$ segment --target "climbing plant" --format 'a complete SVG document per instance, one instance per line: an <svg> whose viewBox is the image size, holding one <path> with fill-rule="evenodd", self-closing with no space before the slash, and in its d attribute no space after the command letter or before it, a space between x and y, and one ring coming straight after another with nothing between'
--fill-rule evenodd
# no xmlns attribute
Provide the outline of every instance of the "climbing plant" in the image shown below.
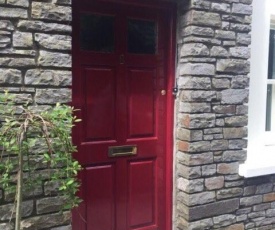
<svg viewBox="0 0 275 230"><path fill-rule="evenodd" d="M73 115L74 110L71 106L57 104L56 106L48 110L42 112L34 109L29 109L29 104L19 105L14 104L17 98L7 93L0 95L0 118L1 122L0 129L0 185L6 193L15 194L14 200L16 205L15 214L15 230L20 230L22 215L22 198L25 191L29 191L38 184L55 182L59 185L58 194L65 200L64 205L65 210L78 206L81 201L76 195L78 189L80 184L77 178L77 174L81 168L80 164L72 157L72 153L76 151L76 147L72 144L71 137L71 130L75 123L81 121ZM43 151L34 151L39 145Z"/></svg>

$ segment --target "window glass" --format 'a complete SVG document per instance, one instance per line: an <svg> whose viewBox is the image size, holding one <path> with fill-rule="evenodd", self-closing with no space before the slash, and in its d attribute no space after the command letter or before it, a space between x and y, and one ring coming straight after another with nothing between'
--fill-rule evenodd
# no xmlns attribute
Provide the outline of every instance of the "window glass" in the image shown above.
<svg viewBox="0 0 275 230"><path fill-rule="evenodd" d="M128 22L128 28L127 32L128 42L128 51L129 53L140 54L155 54L156 52L156 42L157 38L156 31L156 23L153 21L148 21L133 19L129 19Z"/></svg>
<svg viewBox="0 0 275 230"><path fill-rule="evenodd" d="M113 52L114 50L114 17L110 16L91 14L83 14L81 16L80 39L81 39L80 44L82 50L85 50L99 52Z"/></svg>

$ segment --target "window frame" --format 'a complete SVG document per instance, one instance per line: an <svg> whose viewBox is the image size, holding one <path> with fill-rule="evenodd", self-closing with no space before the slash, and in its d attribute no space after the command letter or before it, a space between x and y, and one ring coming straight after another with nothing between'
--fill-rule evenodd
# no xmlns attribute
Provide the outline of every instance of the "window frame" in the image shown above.
<svg viewBox="0 0 275 230"><path fill-rule="evenodd" d="M265 0L259 1L255 0L253 3L252 26L251 39L251 56L250 63L251 63L248 112L248 136L247 159L244 164L240 164L239 173L240 175L246 177L252 177L271 174L275 174L275 142L273 141L274 133L266 131L266 117L267 95L268 74L269 48L271 13L272 6L270 7L273 0Z"/></svg>

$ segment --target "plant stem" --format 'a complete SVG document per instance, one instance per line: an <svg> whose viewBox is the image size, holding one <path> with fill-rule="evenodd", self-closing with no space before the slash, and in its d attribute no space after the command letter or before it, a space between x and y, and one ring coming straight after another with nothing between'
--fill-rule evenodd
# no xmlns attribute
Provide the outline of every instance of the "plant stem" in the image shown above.
<svg viewBox="0 0 275 230"><path fill-rule="evenodd" d="M22 193L23 175L23 161L22 144L23 139L21 136L19 142L20 142L20 146L18 154L19 154L18 159L18 171L17 176L18 176L17 180L17 184L16 205L16 219L15 230L20 230L21 224L22 212L21 214L22 198Z"/></svg>

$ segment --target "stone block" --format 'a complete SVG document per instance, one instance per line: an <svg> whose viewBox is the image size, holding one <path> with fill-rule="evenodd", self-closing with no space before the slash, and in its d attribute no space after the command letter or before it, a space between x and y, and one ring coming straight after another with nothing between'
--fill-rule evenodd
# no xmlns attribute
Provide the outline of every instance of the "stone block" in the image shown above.
<svg viewBox="0 0 275 230"><path fill-rule="evenodd" d="M185 155L184 159L180 159L182 160L180 161L186 165L194 166L199 165L203 165L213 163L213 153L211 152L204 152L206 153L192 154L185 154Z"/></svg>
<svg viewBox="0 0 275 230"><path fill-rule="evenodd" d="M235 14L243 14L248 15L252 14L252 6L250 5L238 3L233 3L232 9L232 13Z"/></svg>
<svg viewBox="0 0 275 230"><path fill-rule="evenodd" d="M225 214L223 215L218 216L214 217L213 218L214 226L220 228L222 227L231 225L235 223L236 221L236 216L231 214Z"/></svg>
<svg viewBox="0 0 275 230"><path fill-rule="evenodd" d="M19 28L24 30L33 31L38 32L36 31L43 32L51 32L58 33L60 32L70 34L72 30L72 28L70 25L64 24L54 23L50 23L34 20L20 20L17 25L18 27Z"/></svg>
<svg viewBox="0 0 275 230"><path fill-rule="evenodd" d="M72 76L70 75L72 75L71 71L64 71L52 70L34 69L30 69L26 71L25 80L25 84L28 85L50 86L71 86Z"/></svg>
<svg viewBox="0 0 275 230"><path fill-rule="evenodd" d="M215 73L215 67L213 64L203 63L185 63L187 64L182 64L180 67L180 74L181 76L186 75L202 75L213 76Z"/></svg>
<svg viewBox="0 0 275 230"><path fill-rule="evenodd" d="M224 104L239 104L246 103L248 99L248 95L249 93L247 89L228 89L221 91L220 95L221 99L221 103Z"/></svg>
<svg viewBox="0 0 275 230"><path fill-rule="evenodd" d="M8 20L0 20L0 28L1 30L14 31L14 26L12 22Z"/></svg>
<svg viewBox="0 0 275 230"><path fill-rule="evenodd" d="M201 130L192 130L186 129L180 128L182 129L179 129L177 133L178 137L180 140L191 141L198 141L202 140L203 134Z"/></svg>
<svg viewBox="0 0 275 230"><path fill-rule="evenodd" d="M13 46L16 48L29 48L33 46L33 42L32 33L24 32L14 32L13 35Z"/></svg>
<svg viewBox="0 0 275 230"><path fill-rule="evenodd" d="M236 161L235 163L221 163L217 165L217 173L222 174L234 174L238 173L239 165Z"/></svg>
<svg viewBox="0 0 275 230"><path fill-rule="evenodd" d="M197 129L214 127L215 125L215 114L205 113L203 114L183 114L181 118L181 123L182 127L190 129Z"/></svg>
<svg viewBox="0 0 275 230"><path fill-rule="evenodd" d="M29 0L7 0L7 4L21 7L25 7L25 8L29 7Z"/></svg>
<svg viewBox="0 0 275 230"><path fill-rule="evenodd" d="M211 146L210 141L200 141L192 142L178 141L178 150L185 152L195 153L196 152L205 152L210 150L211 148Z"/></svg>
<svg viewBox="0 0 275 230"><path fill-rule="evenodd" d="M4 57L0 57L0 67L11 67L15 68L20 67L31 67L35 66L35 62L34 58L14 58Z"/></svg>
<svg viewBox="0 0 275 230"><path fill-rule="evenodd" d="M14 224L12 223L1 223L0 225L0 229L3 230L13 230L14 228Z"/></svg>
<svg viewBox="0 0 275 230"><path fill-rule="evenodd" d="M180 102L179 108L179 112L188 113L207 113L211 112L211 105L208 103L196 103L184 102Z"/></svg>
<svg viewBox="0 0 275 230"><path fill-rule="evenodd" d="M54 4L50 3L42 2L32 2L32 10L31 12L32 18L37 19L45 19L55 21L70 21L72 20L72 16L71 7L63 6L58 6Z"/></svg>
<svg viewBox="0 0 275 230"><path fill-rule="evenodd" d="M60 53L54 52L40 51L38 62L39 65L45 67L71 67L71 55L69 54Z"/></svg>
<svg viewBox="0 0 275 230"><path fill-rule="evenodd" d="M230 25L230 29L235 31L238 32L242 32L249 33L251 30L251 25L248 25L236 23L231 23Z"/></svg>
<svg viewBox="0 0 275 230"><path fill-rule="evenodd" d="M249 78L246 76L234 76L232 79L231 84L231 88L247 88L249 85Z"/></svg>
<svg viewBox="0 0 275 230"><path fill-rule="evenodd" d="M243 193L243 189L241 188L230 188L228 189L224 189L217 191L217 198L218 200L232 198L237 197L241 197Z"/></svg>
<svg viewBox="0 0 275 230"><path fill-rule="evenodd" d="M225 125L228 126L232 126L230 127L235 126L233 127L240 126L247 126L248 122L248 117L246 116L234 116L230 117L226 117L225 120Z"/></svg>
<svg viewBox="0 0 275 230"><path fill-rule="evenodd" d="M204 180L202 179L187 180L187 179L181 177L177 179L177 188L182 191L187 193L191 193L202 192L204 188Z"/></svg>
<svg viewBox="0 0 275 230"><path fill-rule="evenodd" d="M213 46L210 51L210 56L213 57L228 57L229 55L228 50L221 46Z"/></svg>
<svg viewBox="0 0 275 230"><path fill-rule="evenodd" d="M256 186L256 190L255 194L267 194L273 191L273 184L271 183L263 183L265 184L258 185Z"/></svg>
<svg viewBox="0 0 275 230"><path fill-rule="evenodd" d="M71 215L70 212L62 212L64 213L59 213L43 215L38 216L25 219L21 222L22 228L22 230L33 230L48 229L53 227L67 224L67 226L70 222Z"/></svg>
<svg viewBox="0 0 275 230"><path fill-rule="evenodd" d="M209 165L202 165L201 167L202 171L202 175L205 176L212 176L216 174L216 164L211 164Z"/></svg>
<svg viewBox="0 0 275 230"><path fill-rule="evenodd" d="M212 225L213 227L213 222L212 218L207 218L209 219L204 219L199 221L191 222L189 223L188 230L198 230L207 229L211 229Z"/></svg>
<svg viewBox="0 0 275 230"><path fill-rule="evenodd" d="M72 226L70 225L66 225L68 226L64 226L53 228L50 229L52 230L72 230Z"/></svg>
<svg viewBox="0 0 275 230"><path fill-rule="evenodd" d="M250 34L242 33L238 33L237 36L237 44L242 45L250 45L251 43L251 36Z"/></svg>
<svg viewBox="0 0 275 230"><path fill-rule="evenodd" d="M220 78L215 78L213 79L212 80L212 84L213 88L218 89L226 89L230 88L230 80L225 78L226 79Z"/></svg>
<svg viewBox="0 0 275 230"><path fill-rule="evenodd" d="M228 149L228 140L215 140L211 141L211 151L224 150Z"/></svg>
<svg viewBox="0 0 275 230"><path fill-rule="evenodd" d="M224 138L227 139L238 139L242 138L247 137L247 128L245 127L240 127L236 128L224 128L223 130Z"/></svg>
<svg viewBox="0 0 275 230"><path fill-rule="evenodd" d="M184 29L182 32L182 36L198 35L200 36L213 37L214 35L214 31L213 29L208 27L193 26L189 26L185 28Z"/></svg>
<svg viewBox="0 0 275 230"><path fill-rule="evenodd" d="M190 3L190 8L195 9L210 9L211 5L211 2L210 1L202 0L191 0Z"/></svg>
<svg viewBox="0 0 275 230"><path fill-rule="evenodd" d="M37 41L40 46L47 49L60 50L71 50L71 36L63 35L55 35L36 33L34 39L35 37L35 41Z"/></svg>
<svg viewBox="0 0 275 230"><path fill-rule="evenodd" d="M253 211L257 211L255 212L260 211L266 210L271 208L271 207L270 203L265 203L261 204L255 205L253 207Z"/></svg>
<svg viewBox="0 0 275 230"><path fill-rule="evenodd" d="M216 30L215 32L216 36L216 38L220 39L231 40L235 40L236 38L236 33L233 31L220 30Z"/></svg>
<svg viewBox="0 0 275 230"><path fill-rule="evenodd" d="M235 59L221 59L217 61L217 65L216 70L219 72L227 73L242 74L242 73L244 74L249 73L250 67L250 66L249 62L245 60Z"/></svg>
<svg viewBox="0 0 275 230"><path fill-rule="evenodd" d="M190 56L208 56L209 54L209 50L206 45L205 45L201 43L187 43L189 44L184 44L181 49L181 54L180 52L181 57Z"/></svg>
<svg viewBox="0 0 275 230"><path fill-rule="evenodd" d="M189 179L193 179L200 178L201 176L201 167L199 166L191 167L180 164L178 166L177 164L177 169L176 171L178 175L184 178Z"/></svg>
<svg viewBox="0 0 275 230"><path fill-rule="evenodd" d="M236 150L234 151L227 151L223 152L222 157L222 161L225 162L230 162L235 161L244 162L246 159L246 150Z"/></svg>
<svg viewBox="0 0 275 230"><path fill-rule="evenodd" d="M214 190L222 188L224 185L224 177L222 176L217 176L219 177L215 177L207 178L205 180L205 186L207 190Z"/></svg>
<svg viewBox="0 0 275 230"><path fill-rule="evenodd" d="M224 214L231 213L235 211L239 208L239 199L237 198L233 199L230 199L222 201L217 201L213 203L202 205L194 207L190 207L189 212L189 221L199 220L204 218L216 216Z"/></svg>
<svg viewBox="0 0 275 230"><path fill-rule="evenodd" d="M49 197L45 198L39 199L36 201L36 208L37 214L42 214L54 212L58 212L58 211L62 210L63 206L65 202L65 199L62 197Z"/></svg>
<svg viewBox="0 0 275 230"><path fill-rule="evenodd" d="M253 196L240 198L240 205L243 206L250 206L264 202L263 201L263 196L261 195L257 195Z"/></svg>
<svg viewBox="0 0 275 230"><path fill-rule="evenodd" d="M209 77L194 77L186 76L184 77L180 77L178 81L178 87L182 89L211 89L211 81Z"/></svg>
<svg viewBox="0 0 275 230"><path fill-rule="evenodd" d="M10 18L19 18L23 19L27 18L28 14L28 13L27 9L17 8L4 7L0 7L0 17L7 19Z"/></svg>
<svg viewBox="0 0 275 230"><path fill-rule="evenodd" d="M208 12L202 11L191 10L188 14L186 18L186 23L189 25L207 26L216 27L220 27L222 23L220 15L217 13Z"/></svg>
<svg viewBox="0 0 275 230"><path fill-rule="evenodd" d="M0 76L1 76L0 80L0 84L18 84L22 83L22 75L20 70L12 69L0 69Z"/></svg>
<svg viewBox="0 0 275 230"><path fill-rule="evenodd" d="M0 221L6 221L10 219L11 217L14 218L15 216L14 207L15 209L14 204L5 204L0 206ZM33 201L23 201L22 206L22 217L27 217L31 215L33 211Z"/></svg>
<svg viewBox="0 0 275 230"><path fill-rule="evenodd" d="M216 92L214 91L197 90L195 91L185 90L181 92L180 95L182 101L187 101L192 102L190 101L199 102L208 102L212 101L212 100L217 98Z"/></svg>
<svg viewBox="0 0 275 230"><path fill-rule="evenodd" d="M244 224L240 223L241 224L234 224L222 229L223 230L244 230L245 229ZM237 216L237 220L238 222L238 218Z"/></svg>
<svg viewBox="0 0 275 230"><path fill-rule="evenodd" d="M263 201L266 202L271 202L275 201L275 192L271 193L265 194L263 196Z"/></svg>
<svg viewBox="0 0 275 230"><path fill-rule="evenodd" d="M56 104L57 102L62 103L67 103L71 102L71 90L69 89L37 89L37 94L36 92L35 100L37 104Z"/></svg>
<svg viewBox="0 0 275 230"><path fill-rule="evenodd" d="M235 114L236 110L236 106L234 105L216 105L218 106L213 106L213 111L218 114L227 114L225 115Z"/></svg>
<svg viewBox="0 0 275 230"><path fill-rule="evenodd" d="M10 36L4 36L0 35L0 48L4 48L11 44L11 40Z"/></svg>
<svg viewBox="0 0 275 230"><path fill-rule="evenodd" d="M224 3L212 3L211 8L213 11L219 12L223 12L230 13L230 4Z"/></svg>
<svg viewBox="0 0 275 230"><path fill-rule="evenodd" d="M250 48L246 47L233 47L229 49L229 52L232 57L241 58L247 59L250 58Z"/></svg>
<svg viewBox="0 0 275 230"><path fill-rule="evenodd" d="M213 191L206 191L208 192L204 192L192 194L185 195L188 197L186 205L190 206L206 204L206 203L210 203L215 201L215 192Z"/></svg>

